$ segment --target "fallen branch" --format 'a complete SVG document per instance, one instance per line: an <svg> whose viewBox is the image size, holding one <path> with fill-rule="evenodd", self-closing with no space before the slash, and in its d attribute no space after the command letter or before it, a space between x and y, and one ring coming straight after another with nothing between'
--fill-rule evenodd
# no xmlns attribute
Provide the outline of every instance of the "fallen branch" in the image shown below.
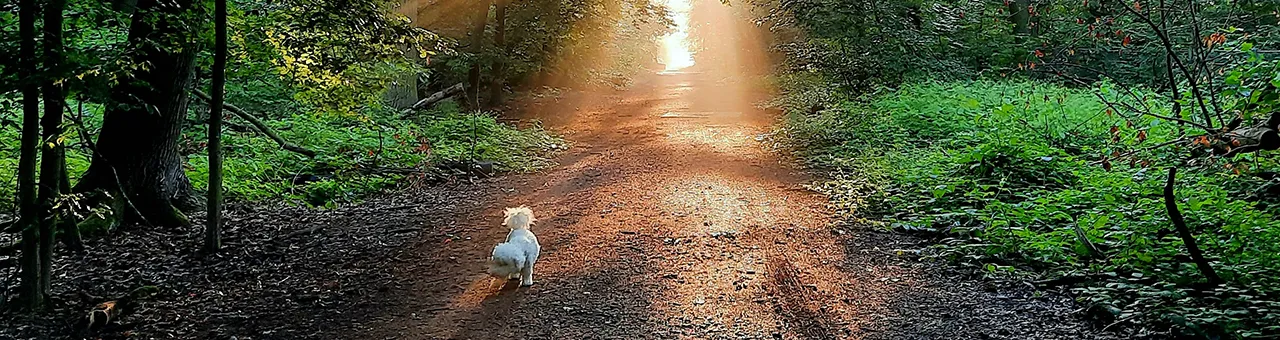
<svg viewBox="0 0 1280 340"><path fill-rule="evenodd" d="M429 107L440 101L462 92L465 88L465 83L459 83L424 98L413 105L409 108L402 111L402 115L407 115L416 110L424 109Z"/></svg>
<svg viewBox="0 0 1280 340"><path fill-rule="evenodd" d="M1105 255L1087 236L1086 232L1076 223L1072 223L1072 226L1075 232L1077 237L1086 247L1092 258L1099 259L1104 259Z"/></svg>
<svg viewBox="0 0 1280 340"><path fill-rule="evenodd" d="M87 313L85 320L86 325L85 330L91 332L99 329L127 314L135 307L139 301L148 298L157 294L160 290L155 286L142 286L132 291L128 294L112 300L103 302L96 305ZM92 295L84 294L85 295L92 298Z"/></svg>
<svg viewBox="0 0 1280 340"><path fill-rule="evenodd" d="M1267 150L1276 150L1280 148L1280 111L1272 113L1266 121L1259 125L1243 127L1230 126L1231 129L1223 133L1210 143L1215 155L1226 157L1231 157L1239 154Z"/></svg>
<svg viewBox="0 0 1280 340"><path fill-rule="evenodd" d="M1205 258L1203 254L1177 206L1174 194L1174 187L1176 180L1176 167L1170 167L1167 181L1164 190L1164 197L1165 205L1171 221L1174 225L1181 237L1193 261L1202 273L1213 284L1220 284L1224 281L1217 274L1211 265Z"/></svg>
<svg viewBox="0 0 1280 340"><path fill-rule="evenodd" d="M268 127L264 122L245 111L229 103L223 103L224 108L250 123L261 133L281 146L283 149L301 154L310 157L316 157L316 152L302 147L285 140ZM209 95L197 89L192 91L197 97L206 102L212 101Z"/></svg>

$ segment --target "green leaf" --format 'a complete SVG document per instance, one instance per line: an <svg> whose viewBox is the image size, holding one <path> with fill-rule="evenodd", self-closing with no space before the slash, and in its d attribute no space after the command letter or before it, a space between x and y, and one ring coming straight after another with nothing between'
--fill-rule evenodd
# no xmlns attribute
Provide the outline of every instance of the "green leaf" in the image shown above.
<svg viewBox="0 0 1280 340"><path fill-rule="evenodd" d="M1106 224L1109 220L1109 215L1101 215L1099 218L1094 221L1092 226L1095 230L1100 228Z"/></svg>

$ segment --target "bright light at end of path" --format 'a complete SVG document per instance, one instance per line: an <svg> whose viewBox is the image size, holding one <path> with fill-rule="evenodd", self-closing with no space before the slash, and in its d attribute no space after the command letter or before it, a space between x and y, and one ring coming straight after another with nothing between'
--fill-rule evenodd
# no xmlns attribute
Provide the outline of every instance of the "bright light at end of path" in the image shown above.
<svg viewBox="0 0 1280 340"><path fill-rule="evenodd" d="M675 25L674 32L662 37L661 41L664 52L664 62L666 71L674 71L689 67L694 65L693 55L689 47L689 28L690 22L689 13L691 9L690 0L665 0L665 5L670 12Z"/></svg>

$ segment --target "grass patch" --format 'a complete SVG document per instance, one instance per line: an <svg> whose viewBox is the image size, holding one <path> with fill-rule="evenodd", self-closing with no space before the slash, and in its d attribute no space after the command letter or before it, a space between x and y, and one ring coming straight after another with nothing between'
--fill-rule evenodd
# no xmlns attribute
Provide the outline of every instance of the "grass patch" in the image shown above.
<svg viewBox="0 0 1280 340"><path fill-rule="evenodd" d="M979 81L917 84L859 101L840 101L838 105L815 113L792 110L777 135L813 166L829 170L833 178L817 187L831 195L833 205L843 212L878 218L892 227L933 231L939 236L938 256L1001 273L1014 272L1046 278L1075 277L1085 278L1071 289L1105 321L1131 325L1155 325L1144 332L1243 337L1280 333L1280 223L1276 219L1276 196L1257 191L1266 181L1224 170L1222 164L1183 169L1176 191L1189 225L1227 284L1210 290L1200 289L1205 279L1185 257L1185 247L1172 229L1162 202L1165 165L1184 155L1168 148L1139 153L1131 163L1100 165L1121 150L1133 150L1175 139L1178 126L1160 120L1136 117L1126 121L1109 113L1091 92L1032 82ZM1239 162L1257 169L1275 169L1278 165L1263 154ZM1077 226L1103 253L1094 254L1076 232Z"/></svg>

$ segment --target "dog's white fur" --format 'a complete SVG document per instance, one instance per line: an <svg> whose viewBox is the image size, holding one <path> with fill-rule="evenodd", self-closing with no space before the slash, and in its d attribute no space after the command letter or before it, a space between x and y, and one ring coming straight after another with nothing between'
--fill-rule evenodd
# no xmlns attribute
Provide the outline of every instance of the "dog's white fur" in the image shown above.
<svg viewBox="0 0 1280 340"><path fill-rule="evenodd" d="M489 273L494 276L505 279L515 279L517 274L521 280L521 286L529 286L533 284L533 267L540 254L540 246L535 236L528 228L537 221L531 209L525 206L514 208L508 208L505 212L505 219L503 224L510 228L506 242L498 244L494 249L489 262Z"/></svg>

